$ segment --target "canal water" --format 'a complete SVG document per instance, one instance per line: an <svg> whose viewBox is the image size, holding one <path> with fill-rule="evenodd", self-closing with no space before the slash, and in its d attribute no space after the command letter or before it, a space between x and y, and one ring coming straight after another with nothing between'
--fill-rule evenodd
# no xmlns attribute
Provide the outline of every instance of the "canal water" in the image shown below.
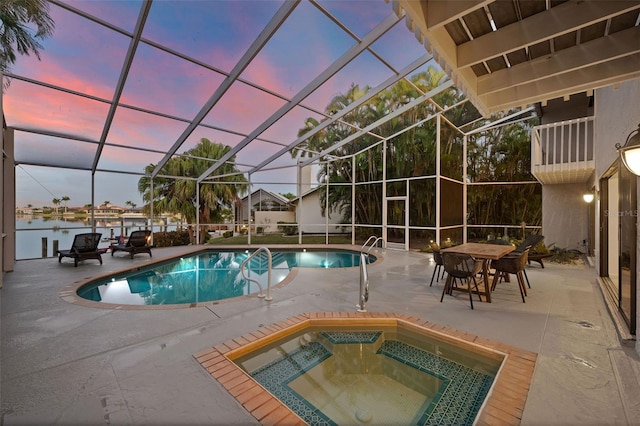
<svg viewBox="0 0 640 426"><path fill-rule="evenodd" d="M24 216L17 216L16 221L16 260L39 258L43 257L43 238L46 238L47 249L46 256L51 257L56 256L54 248L54 241L58 241L58 249L69 249L73 242L74 236L79 233L91 232L91 221L72 218L48 218ZM110 243L107 239L113 236L117 238L123 230L125 235L129 235L134 230L145 229L148 219L142 218L127 218L122 221L118 218L96 219L96 232L101 232L103 240L98 247L108 247ZM169 231L176 230L179 224L170 221L166 222L161 219L154 222L154 232L165 230Z"/></svg>

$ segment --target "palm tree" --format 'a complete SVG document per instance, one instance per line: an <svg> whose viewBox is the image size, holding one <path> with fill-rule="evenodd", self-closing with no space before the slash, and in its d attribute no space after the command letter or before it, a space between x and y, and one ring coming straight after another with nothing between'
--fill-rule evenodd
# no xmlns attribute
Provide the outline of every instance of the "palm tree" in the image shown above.
<svg viewBox="0 0 640 426"><path fill-rule="evenodd" d="M125 202L126 205L130 207L130 209L136 209L134 208L138 205L137 204L129 200Z"/></svg>
<svg viewBox="0 0 640 426"><path fill-rule="evenodd" d="M58 207L61 202L61 200L57 198L54 198L52 201L55 207L55 215L58 215Z"/></svg>
<svg viewBox="0 0 640 426"><path fill-rule="evenodd" d="M151 164L145 168L145 176L138 181L138 188L146 203L145 210L149 212L149 204L153 202L154 212L168 212L181 214L186 220L188 224L196 223L196 213L200 224L217 223L224 221L225 212L234 205L240 202L241 197L246 191L246 179L235 167L235 156L233 156L214 173L223 176L217 180L212 176L200 185L199 207L196 203L196 179L210 167L214 161L222 157L230 151L231 147L202 138L199 144L182 155L171 159L165 164L161 175L173 177L167 178L159 176L153 179L153 194L151 194L151 180L149 176L156 166Z"/></svg>
<svg viewBox="0 0 640 426"><path fill-rule="evenodd" d="M70 197L66 196L62 196L61 199L64 204L65 214L67 211L67 203L70 199Z"/></svg>
<svg viewBox="0 0 640 426"><path fill-rule="evenodd" d="M0 5L0 73L7 72L17 59L17 54L26 55L34 53L39 60L42 47L38 40L46 38L54 33L54 21L49 15L49 3L45 0L1 0ZM8 83L2 88L5 89ZM35 26L35 34L33 29Z"/></svg>

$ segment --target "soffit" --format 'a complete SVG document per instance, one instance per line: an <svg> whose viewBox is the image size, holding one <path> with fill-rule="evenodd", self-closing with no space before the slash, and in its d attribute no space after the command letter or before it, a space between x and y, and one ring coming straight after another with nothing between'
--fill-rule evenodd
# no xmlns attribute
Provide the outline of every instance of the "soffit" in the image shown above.
<svg viewBox="0 0 640 426"><path fill-rule="evenodd" d="M478 109L485 115L535 103L544 103L555 98L568 98L574 94L586 92L590 95L596 89L640 77L640 1L526 0L480 0L456 1L428 0L424 1L394 0L393 5L398 14L407 13L410 29L449 74L458 88L464 91Z"/></svg>

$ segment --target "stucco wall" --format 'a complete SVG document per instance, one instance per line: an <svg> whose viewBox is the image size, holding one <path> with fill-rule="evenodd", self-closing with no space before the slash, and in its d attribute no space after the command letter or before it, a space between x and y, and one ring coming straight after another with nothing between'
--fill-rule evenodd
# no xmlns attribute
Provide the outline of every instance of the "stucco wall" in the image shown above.
<svg viewBox="0 0 640 426"><path fill-rule="evenodd" d="M581 251L586 251L582 241L587 239L587 206L582 197L585 191L585 186L582 182L578 184L562 184L546 185L542 187L543 194L542 198L543 212L543 231L545 245L550 246L553 242L555 247L566 249L577 249Z"/></svg>
<svg viewBox="0 0 640 426"><path fill-rule="evenodd" d="M321 213L321 206L319 200L319 191L315 191L307 195L303 196L301 201L297 210L298 216L298 222L301 223L302 231L306 233L324 233L326 228L325 224L327 220ZM350 228L342 229L344 228L334 225L342 222L342 215L331 210L328 221L329 225L328 232L331 233L350 232Z"/></svg>
<svg viewBox="0 0 640 426"><path fill-rule="evenodd" d="M624 144L627 135L640 124L640 79L621 84L617 89L610 87L598 89L595 94L595 135L596 173L599 178L611 165L617 159L616 143Z"/></svg>
<svg viewBox="0 0 640 426"><path fill-rule="evenodd" d="M640 121L640 78L620 84L618 88L610 87L598 89L595 94L595 127L596 147L595 151L596 157L596 173L598 180L602 175L617 159L616 143L624 144L629 133L636 129ZM640 259L640 240L638 232L636 235L637 259ZM636 311L636 326L640 325L640 310ZM636 303L640 308L640 291L636 291ZM640 340L636 340L636 351L640 354ZM635 283L640 290L640 282ZM596 235L597 244L600 240ZM640 193L637 198L640 200ZM640 275L637 274L636 280ZM599 262L597 258L596 265Z"/></svg>
<svg viewBox="0 0 640 426"><path fill-rule="evenodd" d="M270 233L281 232L278 228L278 222L288 222L290 223L295 222L295 213L291 211L255 211L255 227L263 227L265 233Z"/></svg>

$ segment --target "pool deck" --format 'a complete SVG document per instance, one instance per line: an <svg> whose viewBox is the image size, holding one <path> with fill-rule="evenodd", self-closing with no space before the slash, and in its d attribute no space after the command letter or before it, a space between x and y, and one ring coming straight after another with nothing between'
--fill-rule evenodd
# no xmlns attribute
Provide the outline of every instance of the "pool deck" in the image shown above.
<svg viewBox="0 0 640 426"><path fill-rule="evenodd" d="M429 254L388 250L378 252L384 259L369 267L370 295L366 314L356 314L360 269L298 269L290 283L274 289L270 303L254 296L182 309L104 309L69 302L64 290L71 284L96 276L192 251L195 247L154 248L152 256L103 256L104 265L89 259L74 269L72 261L58 264L57 258L17 261L14 272L4 274L4 287L0 292L2 425L49 425L148 424L165 425L217 424L222 425L271 424L293 424L296 419L276 412L276 406L256 390L237 400L200 362L215 350L225 351L225 342L237 342L259 330L275 329L305 316L397 316L479 342L502 345L535 357L531 382L520 416L502 417L502 412L512 412L519 403L517 396L502 392L499 404L489 407L496 414L485 424L576 425L640 424L640 360L630 341L621 340L597 282L595 270L586 266L546 264L543 270L536 263L526 268L532 287L524 305L515 283L499 284L491 304L475 301L471 311L466 293L459 292L440 301L443 281L428 287L434 265ZM526 372L527 366L512 373L515 377Z"/></svg>

